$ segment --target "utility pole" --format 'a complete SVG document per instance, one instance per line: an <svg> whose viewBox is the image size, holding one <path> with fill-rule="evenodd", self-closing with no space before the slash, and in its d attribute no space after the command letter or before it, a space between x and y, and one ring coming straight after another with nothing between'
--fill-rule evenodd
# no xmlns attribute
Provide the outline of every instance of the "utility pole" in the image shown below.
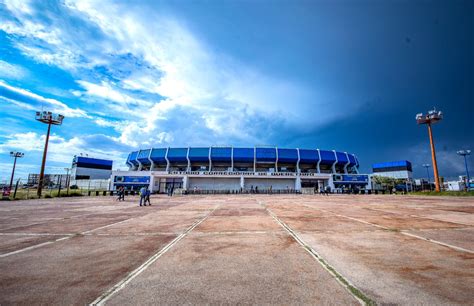
<svg viewBox="0 0 474 306"><path fill-rule="evenodd" d="M65 168L63 169L67 172L66 175L66 181L67 195L69 195L69 188L70 180L69 173L70 169L69 168Z"/></svg>

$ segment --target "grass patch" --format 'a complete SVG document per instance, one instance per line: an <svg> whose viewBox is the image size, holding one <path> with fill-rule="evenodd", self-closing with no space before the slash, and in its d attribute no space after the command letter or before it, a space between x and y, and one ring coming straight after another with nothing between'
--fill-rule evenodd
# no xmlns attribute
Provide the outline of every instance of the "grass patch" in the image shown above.
<svg viewBox="0 0 474 306"><path fill-rule="evenodd" d="M463 191L443 191L439 192L433 191L429 191L431 192L411 192L408 194L413 195L417 195L436 196L474 196L474 191L467 191L469 192Z"/></svg>
<svg viewBox="0 0 474 306"><path fill-rule="evenodd" d="M70 190L68 195L66 189L62 189L58 196L58 190L53 190L51 191L47 189L43 189L42 198L52 198L59 197L73 197L82 196L86 194L80 190ZM16 195L14 199L13 198L14 191L12 191L8 200L21 200L38 199L37 193L37 189L29 188L31 189L18 189Z"/></svg>

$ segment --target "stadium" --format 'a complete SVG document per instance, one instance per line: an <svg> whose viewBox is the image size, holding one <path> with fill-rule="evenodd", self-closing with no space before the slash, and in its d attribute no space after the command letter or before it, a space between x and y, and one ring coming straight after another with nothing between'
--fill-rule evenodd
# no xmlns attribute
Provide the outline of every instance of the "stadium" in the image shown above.
<svg viewBox="0 0 474 306"><path fill-rule="evenodd" d="M228 191L237 192L257 190L261 191L276 190L299 191L303 188L317 189L330 187L332 189L344 186L348 188L363 188L369 184L369 176L358 174L359 163L356 155L345 152L330 150L266 147L184 147L180 148L153 148L131 152L127 159L128 171L113 171L111 178L112 189L122 186L129 190L136 190L143 186L148 186L155 193L165 193L170 187L187 191Z"/></svg>

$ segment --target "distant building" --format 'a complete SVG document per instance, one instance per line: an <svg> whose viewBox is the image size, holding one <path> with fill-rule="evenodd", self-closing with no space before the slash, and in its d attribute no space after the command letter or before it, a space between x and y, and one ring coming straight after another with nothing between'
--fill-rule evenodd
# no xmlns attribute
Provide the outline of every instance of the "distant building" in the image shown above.
<svg viewBox="0 0 474 306"><path fill-rule="evenodd" d="M73 160L71 172L71 180L96 180L109 179L112 173L113 160L100 159L80 156L75 156Z"/></svg>
<svg viewBox="0 0 474 306"><path fill-rule="evenodd" d="M378 163L372 165L373 176L374 175L398 179L407 179L411 180L413 178L412 169L412 163L406 160L400 160L402 161L397 161Z"/></svg>

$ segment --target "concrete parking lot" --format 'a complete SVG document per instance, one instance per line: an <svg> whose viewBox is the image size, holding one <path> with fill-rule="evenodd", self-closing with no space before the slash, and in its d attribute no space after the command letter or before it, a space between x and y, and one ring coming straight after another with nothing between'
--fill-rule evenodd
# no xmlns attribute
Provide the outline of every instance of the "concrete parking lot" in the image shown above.
<svg viewBox="0 0 474 306"><path fill-rule="evenodd" d="M160 195L152 197L152 206L138 207L137 197L128 197L125 202L118 202L111 197L60 198L0 203L0 304L223 304L471 304L474 299L474 198L355 195L314 196L306 195L233 195L168 197Z"/></svg>

